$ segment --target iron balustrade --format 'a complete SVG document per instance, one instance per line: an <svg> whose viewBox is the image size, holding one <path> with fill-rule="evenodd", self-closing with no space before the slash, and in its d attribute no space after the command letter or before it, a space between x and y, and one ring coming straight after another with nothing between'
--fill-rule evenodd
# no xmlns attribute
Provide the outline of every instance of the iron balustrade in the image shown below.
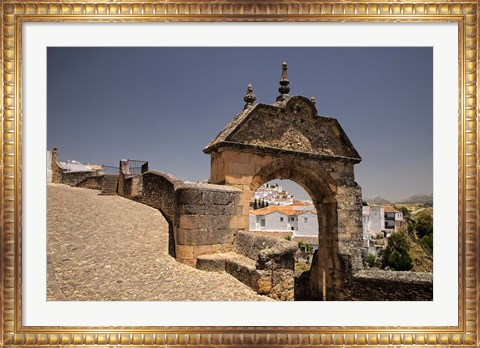
<svg viewBox="0 0 480 348"><path fill-rule="evenodd" d="M132 174L139 175L144 173L148 171L148 161L134 160L130 160L129 158L128 163L129 173Z"/></svg>
<svg viewBox="0 0 480 348"><path fill-rule="evenodd" d="M104 171L104 175L114 175L118 176L119 174L119 167L110 166L102 165L103 171Z"/></svg>

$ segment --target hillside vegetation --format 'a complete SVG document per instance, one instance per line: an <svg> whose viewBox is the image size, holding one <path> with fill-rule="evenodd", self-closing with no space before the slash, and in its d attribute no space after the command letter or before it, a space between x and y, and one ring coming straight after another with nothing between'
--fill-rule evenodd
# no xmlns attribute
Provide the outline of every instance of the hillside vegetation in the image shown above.
<svg viewBox="0 0 480 348"><path fill-rule="evenodd" d="M387 246L383 254L383 267L388 267L395 270L409 270L417 272L432 272L433 268L433 207L409 207L413 210L411 210L405 206L396 206L395 208L402 211L406 224L406 228L397 233L393 233L388 239Z"/></svg>
<svg viewBox="0 0 480 348"><path fill-rule="evenodd" d="M414 234L407 232L403 232L406 236L407 241L409 245L408 253L411 257L413 266L411 270L417 272L432 272L433 268L433 259L432 255L420 242L419 238Z"/></svg>

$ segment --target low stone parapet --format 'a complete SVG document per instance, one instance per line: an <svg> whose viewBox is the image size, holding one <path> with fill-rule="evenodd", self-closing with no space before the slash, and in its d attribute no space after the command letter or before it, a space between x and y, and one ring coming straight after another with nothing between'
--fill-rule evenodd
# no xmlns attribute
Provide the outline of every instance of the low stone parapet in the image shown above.
<svg viewBox="0 0 480 348"><path fill-rule="evenodd" d="M259 236L248 232L238 231L234 247L234 252L199 256L197 262L197 268L210 271L225 271L238 279L245 284L249 286L258 293L265 295L278 300L294 300L294 285L293 281L294 269L294 253L299 249L295 243L271 237Z"/></svg>
<svg viewBox="0 0 480 348"><path fill-rule="evenodd" d="M395 301L429 301L433 300L433 273L424 272L426 273L403 271L388 271L371 269L360 271L354 274L351 279L351 288L352 300Z"/></svg>
<svg viewBox="0 0 480 348"><path fill-rule="evenodd" d="M92 177L87 177L82 181L77 184L76 187L92 189L101 190L102 186L103 176L90 176Z"/></svg>

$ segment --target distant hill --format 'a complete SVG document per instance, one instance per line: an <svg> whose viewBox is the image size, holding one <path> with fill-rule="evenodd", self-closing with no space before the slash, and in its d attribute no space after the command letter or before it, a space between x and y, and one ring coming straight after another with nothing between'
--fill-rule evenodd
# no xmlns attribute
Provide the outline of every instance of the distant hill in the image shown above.
<svg viewBox="0 0 480 348"><path fill-rule="evenodd" d="M429 203L433 202L433 194L417 194L399 202L397 203L407 203L409 204L420 203L422 204Z"/></svg>
<svg viewBox="0 0 480 348"><path fill-rule="evenodd" d="M391 202L387 200L382 197L377 195L377 196L372 197L370 198L366 198L365 201L370 204L387 204L391 203Z"/></svg>

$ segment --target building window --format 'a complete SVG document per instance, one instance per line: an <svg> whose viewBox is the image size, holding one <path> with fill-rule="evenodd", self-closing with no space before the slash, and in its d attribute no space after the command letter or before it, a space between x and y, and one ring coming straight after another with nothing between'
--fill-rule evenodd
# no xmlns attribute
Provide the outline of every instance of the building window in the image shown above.
<svg viewBox="0 0 480 348"><path fill-rule="evenodd" d="M290 221L295 221L295 219L296 218L292 217L291 216Z"/></svg>
<svg viewBox="0 0 480 348"><path fill-rule="evenodd" d="M308 217L304 217L304 223L308 223Z"/></svg>
<svg viewBox="0 0 480 348"><path fill-rule="evenodd" d="M296 229L293 227L291 227L292 232L294 230Z"/></svg>
<svg viewBox="0 0 480 348"><path fill-rule="evenodd" d="M261 227L265 227L265 219L262 219L261 222Z"/></svg>
<svg viewBox="0 0 480 348"><path fill-rule="evenodd" d="M284 220L284 218L282 217L280 217L280 222L283 222Z"/></svg>

